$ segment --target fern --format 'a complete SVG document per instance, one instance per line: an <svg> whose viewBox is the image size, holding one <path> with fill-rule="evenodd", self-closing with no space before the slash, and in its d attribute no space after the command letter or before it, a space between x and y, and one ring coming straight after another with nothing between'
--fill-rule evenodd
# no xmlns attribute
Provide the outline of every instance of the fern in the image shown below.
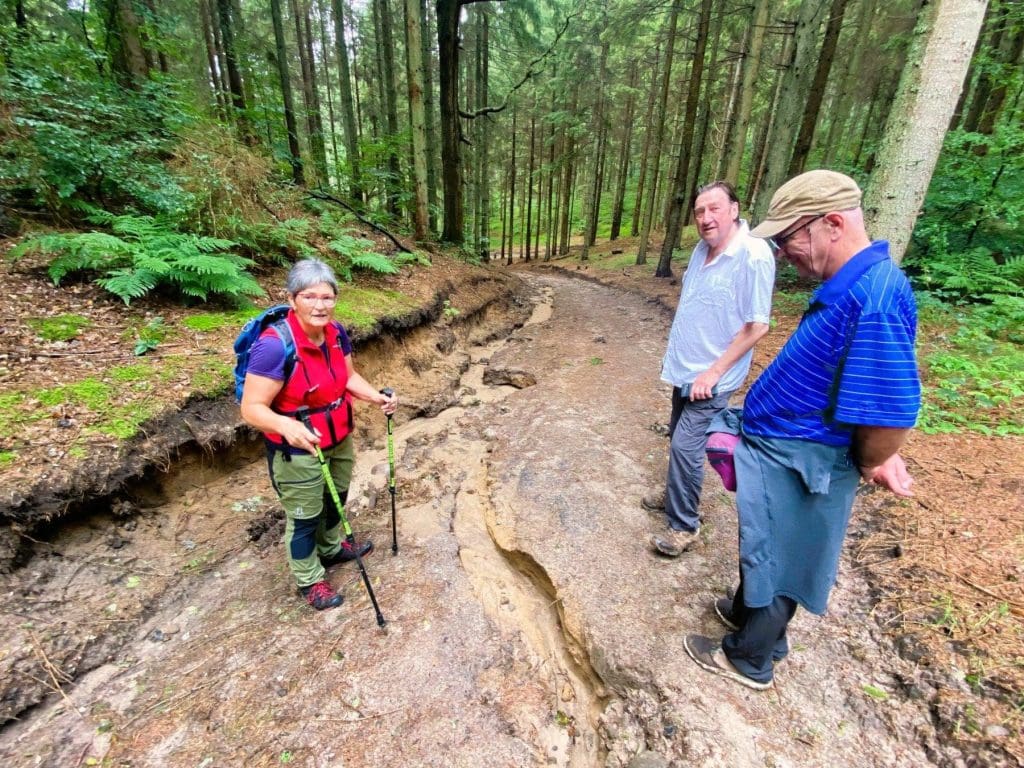
<svg viewBox="0 0 1024 768"><path fill-rule="evenodd" d="M350 262L353 269L362 269L369 270L384 274L393 274L398 272L399 268L387 257L383 255L374 253L361 253L350 257Z"/></svg>
<svg viewBox="0 0 1024 768"><path fill-rule="evenodd" d="M89 206L86 212L90 222L111 228L113 234L98 232L41 235L27 240L11 252L10 258L17 259L31 252L54 256L47 271L56 285L68 274L79 272L99 273L94 282L128 303L160 287L170 287L185 296L205 300L214 295L234 298L263 295L261 287L246 271L254 262L229 251L237 245L231 240L179 232L174 229L169 220L147 216L116 215Z"/></svg>

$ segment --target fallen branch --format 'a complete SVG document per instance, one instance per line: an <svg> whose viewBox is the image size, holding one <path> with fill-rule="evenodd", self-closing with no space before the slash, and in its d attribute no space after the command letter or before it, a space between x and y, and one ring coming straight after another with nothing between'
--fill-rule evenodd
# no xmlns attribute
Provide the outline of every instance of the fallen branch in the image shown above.
<svg viewBox="0 0 1024 768"><path fill-rule="evenodd" d="M397 248L406 253L413 253L413 250L403 244L391 232L362 216L356 208L350 204L329 194L319 191L309 191L307 196L320 200L332 202L350 211L363 223L389 238Z"/></svg>

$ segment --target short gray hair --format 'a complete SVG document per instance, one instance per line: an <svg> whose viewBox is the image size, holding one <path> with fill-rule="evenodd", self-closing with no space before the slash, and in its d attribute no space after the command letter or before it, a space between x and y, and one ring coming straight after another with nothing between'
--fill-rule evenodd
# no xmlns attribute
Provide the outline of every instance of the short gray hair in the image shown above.
<svg viewBox="0 0 1024 768"><path fill-rule="evenodd" d="M328 283L332 288L336 296L338 292L338 286L333 270L325 263L317 259L311 258L297 262L292 268L287 276L286 287L288 294L293 296L310 287L322 283Z"/></svg>

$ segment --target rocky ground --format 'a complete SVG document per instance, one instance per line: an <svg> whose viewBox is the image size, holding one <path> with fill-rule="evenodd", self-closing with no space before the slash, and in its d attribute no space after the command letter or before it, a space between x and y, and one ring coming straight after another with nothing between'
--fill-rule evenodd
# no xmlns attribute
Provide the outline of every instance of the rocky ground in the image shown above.
<svg viewBox="0 0 1024 768"><path fill-rule="evenodd" d="M395 420L398 555L392 555L383 418L370 408L357 412L362 445L349 510L354 526L378 544L365 566L387 624L379 629L359 572L352 564L333 569L330 580L347 596L341 609L314 614L294 594L280 553L281 521L257 443L245 437L230 406L182 404L193 435L157 450L144 444L96 456L51 478L62 493L40 494L41 481L11 471L13 554L0 584L5 597L0 668L6 724L0 732L0 755L5 765L599 766L1011 765L1015 723L1005 725L976 699L977 736L954 732L968 667L947 663L921 635L906 630L883 573L916 550L921 521L878 493L862 497L828 617L800 614L793 626L794 650L778 671L775 690L758 694L702 672L681 650L686 632L721 633L709 604L731 584L736 568L736 527L731 495L709 474L701 546L676 562L649 553L645 539L660 522L638 506L638 498L664 476L668 393L657 374L678 286L615 272L587 281L588 265L568 265L571 275L540 267L520 274L453 267L422 295L420 318L366 335L357 350L357 366L372 382L396 387L404 403ZM909 448L924 489L949 449L919 436ZM972 465L976 485L1021 477L1018 465L990 466L1004 450ZM945 510L955 491L921 493L937 525L963 530ZM794 314L782 319L757 359L761 366L792 325ZM30 524L34 497L43 495L57 524ZM998 513L1019 539L1012 484ZM126 455L146 469L125 471ZM445 299L461 313L441 312Z"/></svg>

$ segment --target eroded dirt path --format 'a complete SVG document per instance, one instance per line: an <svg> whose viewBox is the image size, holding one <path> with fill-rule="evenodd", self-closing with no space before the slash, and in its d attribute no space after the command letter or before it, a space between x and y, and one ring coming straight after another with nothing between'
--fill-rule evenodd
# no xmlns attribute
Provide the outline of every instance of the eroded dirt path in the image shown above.
<svg viewBox="0 0 1024 768"><path fill-rule="evenodd" d="M27 657L44 655L39 633L62 633L76 643L76 610L93 633L123 620L131 627L127 641L88 645L104 662L69 687L54 669L53 685L64 690L0 731L3 765L266 766L627 766L645 751L650 765L755 766L911 766L932 764L935 747L926 711L909 699L868 697L865 686L892 690L896 663L873 642L864 584L845 566L827 619L800 614L792 629L793 651L778 672L776 691L758 694L705 674L687 658L680 645L686 632L722 633L708 606L734 579L736 530L731 498L711 475L706 484L704 542L677 562L649 554L645 540L658 521L639 508L638 498L663 475L667 442L652 428L668 418L668 390L657 377L670 317L644 300L594 284L555 276L530 277L538 297L532 320L506 339L448 351L442 364L448 384L442 399L415 376L381 366L380 374L430 417L396 421L399 555L393 558L383 439L361 451L349 506L354 528L372 534L378 550L365 561L388 626L380 631L354 564L332 570L331 580L347 597L341 609L314 614L295 596L280 553L281 528L262 460L215 467L200 462L161 491L169 503L123 520L97 518L70 531L60 554L37 559L38 589L16 597L25 618L6 647ZM502 371L525 388L483 383ZM366 409L356 418L384 420ZM247 543L247 529L263 533Z"/></svg>

